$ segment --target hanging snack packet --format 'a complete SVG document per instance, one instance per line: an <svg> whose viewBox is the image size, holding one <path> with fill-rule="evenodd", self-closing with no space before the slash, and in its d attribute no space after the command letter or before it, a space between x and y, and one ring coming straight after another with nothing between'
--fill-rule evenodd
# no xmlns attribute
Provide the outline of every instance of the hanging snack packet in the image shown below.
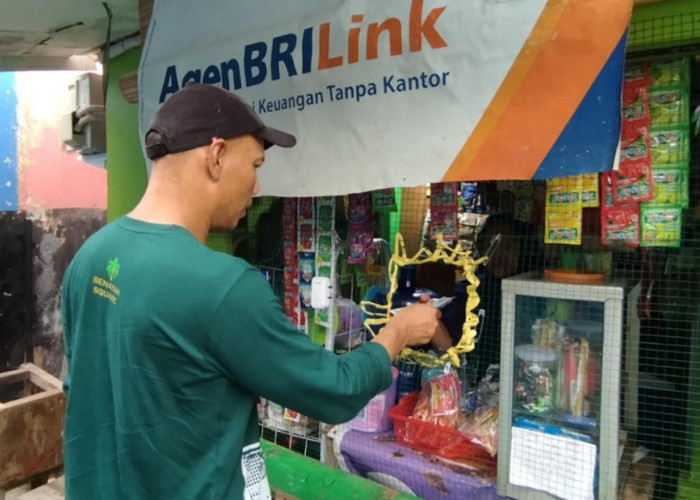
<svg viewBox="0 0 700 500"><path fill-rule="evenodd" d="M690 78L690 66L688 57L687 58L673 59L665 61L652 62L649 69L650 85L652 89L671 84L689 84Z"/></svg>
<svg viewBox="0 0 700 500"><path fill-rule="evenodd" d="M613 206L614 204L612 193L612 177L613 171L605 171L600 173L600 193L601 205L602 207Z"/></svg>
<svg viewBox="0 0 700 500"><path fill-rule="evenodd" d="M621 112L623 121L622 126L625 127L626 125L636 127L642 125L648 128L650 120L648 90L644 87L637 87L631 88L626 83L623 87L622 100L622 107Z"/></svg>
<svg viewBox="0 0 700 500"><path fill-rule="evenodd" d="M651 80L648 62L640 62L636 63L629 63L625 65L623 76L623 84L627 89L648 88Z"/></svg>
<svg viewBox="0 0 700 500"><path fill-rule="evenodd" d="M380 189L371 192L373 210L379 212L397 212L397 206L393 187L392 188Z"/></svg>
<svg viewBox="0 0 700 500"><path fill-rule="evenodd" d="M564 209L553 209L549 208L546 213L545 228L545 243L560 244L577 245L581 245L582 216L582 212L580 208L578 210Z"/></svg>
<svg viewBox="0 0 700 500"><path fill-rule="evenodd" d="M688 89L678 87L652 91L649 94L650 127L653 129L675 125L687 126L689 122L689 108Z"/></svg>
<svg viewBox="0 0 700 500"><path fill-rule="evenodd" d="M641 214L640 218L641 234L641 246L646 247L679 247L681 240L682 218L682 207L678 206L667 206L651 205L645 203L640 206Z"/></svg>
<svg viewBox="0 0 700 500"><path fill-rule="evenodd" d="M651 131L649 135L649 144L652 167L669 166L682 166L687 168L689 161L689 130L684 127L679 127L675 128L664 128Z"/></svg>
<svg viewBox="0 0 700 500"><path fill-rule="evenodd" d="M315 209L314 198L308 197L298 199L297 222L297 248L299 252L315 252Z"/></svg>
<svg viewBox="0 0 700 500"><path fill-rule="evenodd" d="M515 220L526 222L531 222L534 203L534 189L531 181L517 182L514 188L514 203L515 201L514 216Z"/></svg>
<svg viewBox="0 0 700 500"><path fill-rule="evenodd" d="M301 252L299 255L299 290L300 304L302 309L311 309L311 286L312 280L315 275L315 254L312 252Z"/></svg>
<svg viewBox="0 0 700 500"><path fill-rule="evenodd" d="M599 188L598 184L599 176L597 173L591 173L587 174L581 174L581 195L582 207L599 207Z"/></svg>
<svg viewBox="0 0 700 500"><path fill-rule="evenodd" d="M620 166L620 171L612 173L612 197L615 205L627 204L650 200L652 196L651 173L651 169L649 163L639 162L627 164L623 171L622 164Z"/></svg>
<svg viewBox="0 0 700 500"><path fill-rule="evenodd" d="M602 241L605 246L613 245L638 246L640 242L640 226L639 205L631 205L615 207L601 207L601 235Z"/></svg>
<svg viewBox="0 0 700 500"><path fill-rule="evenodd" d="M464 213L479 213L478 201L479 203L478 183L474 182L462 182L460 190L461 198L461 208Z"/></svg>
<svg viewBox="0 0 700 500"><path fill-rule="evenodd" d="M547 193L546 204L547 208L581 208L581 195L583 184L583 178L579 175L550 179L547 180Z"/></svg>
<svg viewBox="0 0 700 500"><path fill-rule="evenodd" d="M563 244L579 245L581 241L582 215L582 175L571 176L547 180L547 190L545 218L545 242Z"/></svg>
<svg viewBox="0 0 700 500"><path fill-rule="evenodd" d="M622 173L628 165L640 163L650 165L649 132L646 125L629 125L624 122L621 134L620 154L619 163L619 169Z"/></svg>
<svg viewBox="0 0 700 500"><path fill-rule="evenodd" d="M439 232L442 236L444 241L452 241L458 239L458 197L459 183L453 182L447 183L435 183L431 184L430 209L430 220L429 233L431 239L436 239Z"/></svg>
<svg viewBox="0 0 700 500"><path fill-rule="evenodd" d="M297 326L299 322L298 272L297 236L296 227L298 202L296 198L283 198L282 203L282 224L283 228L282 232L283 250L283 284L284 294L282 302L285 315Z"/></svg>
<svg viewBox="0 0 700 500"><path fill-rule="evenodd" d="M652 189L653 193L649 204L662 205L675 205L679 204L687 209L689 200L688 189L688 170L679 168L652 168Z"/></svg>
<svg viewBox="0 0 700 500"><path fill-rule="evenodd" d="M348 202L347 214L348 222L348 244L349 248L347 262L352 264L355 263L363 263L367 253L371 248L373 243L374 231L372 209L372 205L370 193L365 192L348 195Z"/></svg>

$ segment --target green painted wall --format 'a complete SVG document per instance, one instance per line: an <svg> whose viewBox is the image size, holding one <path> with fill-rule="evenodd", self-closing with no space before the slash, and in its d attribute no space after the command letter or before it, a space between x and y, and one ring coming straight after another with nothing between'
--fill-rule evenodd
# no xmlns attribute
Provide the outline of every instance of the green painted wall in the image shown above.
<svg viewBox="0 0 700 500"><path fill-rule="evenodd" d="M107 147L107 220L110 221L130 211L139 200L145 189L147 179L144 157L140 147L138 117L138 105L129 103L123 97L119 89L118 80L122 75L138 68L141 50L137 47L109 60L107 97L106 101Z"/></svg>

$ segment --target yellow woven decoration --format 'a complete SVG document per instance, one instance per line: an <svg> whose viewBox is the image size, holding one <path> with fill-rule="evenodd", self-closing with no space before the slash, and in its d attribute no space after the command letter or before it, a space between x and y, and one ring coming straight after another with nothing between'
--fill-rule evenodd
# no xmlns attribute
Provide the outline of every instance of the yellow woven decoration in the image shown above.
<svg viewBox="0 0 700 500"><path fill-rule="evenodd" d="M403 266L413 264L421 264L431 262L443 262L453 265L462 269L468 284L466 288L467 296L465 321L462 327L462 335L457 345L450 347L439 357L431 353L418 351L407 347L400 353L399 357L426 366L440 366L449 361L455 366L460 366L459 354L471 352L474 348L474 339L479 318L473 311L478 306L480 299L476 291L479 281L474 272L476 267L488 258L482 257L476 260L471 257L471 252L449 247L443 240L442 235L438 234L434 252L422 247L412 258L407 256L402 234L397 233L395 238L394 251L389 263L388 270L390 281L390 289L387 295L387 305L378 304L368 301L362 301L360 306L367 316L364 324L368 331L373 332L370 326L384 326L391 316L390 308L391 300L398 287L398 279L399 269ZM368 311L368 306L373 309Z"/></svg>

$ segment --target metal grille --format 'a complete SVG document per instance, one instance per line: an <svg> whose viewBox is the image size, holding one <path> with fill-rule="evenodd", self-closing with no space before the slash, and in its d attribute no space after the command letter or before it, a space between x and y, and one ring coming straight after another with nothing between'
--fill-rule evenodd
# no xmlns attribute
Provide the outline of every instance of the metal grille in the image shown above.
<svg viewBox="0 0 700 500"><path fill-rule="evenodd" d="M693 12L685 12L670 16L655 16L647 18L634 18L630 26L628 38L628 50L633 53L645 50L667 48L667 54L669 48L678 49L680 40L688 44L700 42L700 10Z"/></svg>
<svg viewBox="0 0 700 500"><path fill-rule="evenodd" d="M540 272L545 268L575 271L603 271L607 280L624 283L618 382L598 377L590 412L599 415L604 404L619 404L619 438L623 444L616 470L617 493L625 498L695 499L700 488L700 312L697 301L700 291L700 144L691 125L688 178L689 206L683 209L680 246L603 246L601 239L600 207L581 208L579 245L545 243L549 228L546 214L547 182L537 181L462 183L457 234L462 243L480 255L492 249L492 265L502 268L497 278L481 269L483 279L479 291L483 312L476 349L464 357L464 366L458 371L461 384L461 404L466 407L477 398L494 398L486 389L494 389L492 364L502 363L502 279L530 271ZM693 51L693 45L672 46L677 39L689 40L700 34L700 13L693 12L676 16L639 20L632 24L629 37L630 61L660 61ZM391 243L397 230L403 234L409 255L423 245L431 246L430 188L424 186L395 190L397 209L391 213L377 212L374 217L375 238ZM257 200L249 212L246 224L233 235L233 252L276 275L281 266L279 241L274 238L276 222L268 220L264 229L256 221L273 206L275 200ZM321 433L299 433L263 425L262 436L313 457L321 457ZM432 484L434 496L476 494L472 483L451 482L456 465L436 469L440 480L432 476L415 479ZM347 266L340 270L338 282L344 296L359 302L368 290L367 275L358 267ZM450 270L434 268L417 273L418 286L450 293L456 276ZM700 105L700 63L690 57L690 87L688 116ZM496 492L495 472L477 468L458 472L464 477L479 477L480 486ZM342 240L347 238L344 214L337 214L337 228ZM589 309L583 320L601 322L601 311ZM573 302L594 302L594 297L583 292ZM527 299L521 299L521 312L536 309ZM601 485L601 470L596 467L595 486ZM534 316L523 323L530 329L538 318ZM276 292L281 292L281 283L272 278ZM441 458L425 454L435 465ZM591 344L601 352L599 337ZM371 447L365 449L366 454L381 453ZM515 357L507 360L515 371ZM662 51L648 49L661 46L669 46ZM413 370L400 365L405 375ZM496 234L502 235L493 247Z"/></svg>

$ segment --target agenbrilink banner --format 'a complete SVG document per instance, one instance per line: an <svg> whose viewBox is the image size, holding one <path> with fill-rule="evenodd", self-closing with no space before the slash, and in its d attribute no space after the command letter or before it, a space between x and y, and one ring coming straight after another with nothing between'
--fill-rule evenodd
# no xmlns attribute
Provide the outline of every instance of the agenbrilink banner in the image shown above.
<svg viewBox="0 0 700 500"><path fill-rule="evenodd" d="M633 0L254 0L156 0L139 72L141 130L145 131L158 106L190 80L222 86L244 97L267 124L295 133L299 143L292 149L270 148L265 167L259 171L262 194L285 196L333 195L442 181L546 178L611 169L617 149L620 125L620 97L626 35Z"/></svg>

